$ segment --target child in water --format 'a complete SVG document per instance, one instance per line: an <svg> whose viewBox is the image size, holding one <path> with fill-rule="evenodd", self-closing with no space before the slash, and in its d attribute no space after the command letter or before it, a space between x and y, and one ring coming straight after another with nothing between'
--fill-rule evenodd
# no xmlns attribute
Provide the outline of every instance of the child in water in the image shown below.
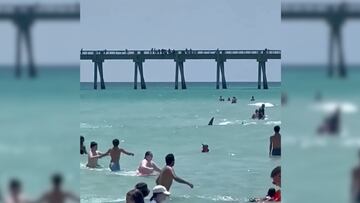
<svg viewBox="0 0 360 203"><path fill-rule="evenodd" d="M209 148L207 144L202 144L202 153L206 153L209 152Z"/></svg>

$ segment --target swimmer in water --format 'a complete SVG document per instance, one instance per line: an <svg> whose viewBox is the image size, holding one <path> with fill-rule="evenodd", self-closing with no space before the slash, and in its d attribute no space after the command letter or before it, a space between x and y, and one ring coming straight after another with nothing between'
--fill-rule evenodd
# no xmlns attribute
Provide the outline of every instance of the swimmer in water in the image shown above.
<svg viewBox="0 0 360 203"><path fill-rule="evenodd" d="M236 97L233 97L231 101L232 104L237 103L237 101Z"/></svg>
<svg viewBox="0 0 360 203"><path fill-rule="evenodd" d="M153 155L151 151L147 151L145 154L144 158L141 162L138 168L138 173L142 175L150 175L155 171L160 173L161 171L161 169L152 161L153 157Z"/></svg>
<svg viewBox="0 0 360 203"><path fill-rule="evenodd" d="M352 202L355 203L359 203L360 201L360 164L357 164L357 166L353 168L352 173L351 190ZM359 161L360 159L360 152L359 150L358 155Z"/></svg>
<svg viewBox="0 0 360 203"><path fill-rule="evenodd" d="M225 101L225 100L221 95L219 98L219 101Z"/></svg>
<svg viewBox="0 0 360 203"><path fill-rule="evenodd" d="M160 174L156 180L156 184L159 185L163 185L169 192L173 181L174 180L179 183L185 184L189 186L191 188L193 188L193 184L192 184L181 178L176 175L174 170L173 168L175 163L175 159L173 154L168 154L165 159L166 161L166 165L162 170Z"/></svg>
<svg viewBox="0 0 360 203"><path fill-rule="evenodd" d="M278 166L276 168L275 167L271 173L271 177L273 180L273 182L272 182L275 186L276 191L274 197L274 201L276 202L280 202L281 200L281 168L282 167Z"/></svg>
<svg viewBox="0 0 360 203"><path fill-rule="evenodd" d="M202 144L202 153L206 153L209 152L209 148L207 144Z"/></svg>
<svg viewBox="0 0 360 203"><path fill-rule="evenodd" d="M255 101L255 100L254 96L252 96L250 101Z"/></svg>
<svg viewBox="0 0 360 203"><path fill-rule="evenodd" d="M16 179L11 179L9 183L9 194L4 200L5 203L15 203L17 202L22 203L29 202L24 196L22 193L22 186L20 181ZM0 200L2 200L1 198L0 196Z"/></svg>
<svg viewBox="0 0 360 203"><path fill-rule="evenodd" d="M36 202L41 203L41 202L48 203L62 203L69 202L66 200L69 200L73 202L80 202L80 198L77 196L69 192L66 192L62 190L62 185L63 179L61 175L59 174L54 174L51 179L52 181L53 187L50 191L45 193L40 199L40 200Z"/></svg>
<svg viewBox="0 0 360 203"><path fill-rule="evenodd" d="M281 134L279 133L280 131L280 126L275 126L274 129L274 136L273 134L270 138L269 152L269 156L281 156Z"/></svg>
<svg viewBox="0 0 360 203"><path fill-rule="evenodd" d="M83 154L87 154L86 148L84 144L85 138L82 136L80 136L80 154L82 155Z"/></svg>
<svg viewBox="0 0 360 203"><path fill-rule="evenodd" d="M252 119L258 119L259 117L259 111L260 110L256 109L254 114L252 115Z"/></svg>
<svg viewBox="0 0 360 203"><path fill-rule="evenodd" d="M263 103L259 109L259 119L265 119L265 103L264 105Z"/></svg>
<svg viewBox="0 0 360 203"><path fill-rule="evenodd" d="M120 162L119 164L121 153L123 153L130 156L134 156L134 153L128 152L122 148L119 148L119 141L118 139L114 139L112 142L113 144L113 148L109 149L107 153L110 154L111 160L109 166L110 170L113 171L120 171Z"/></svg>
<svg viewBox="0 0 360 203"><path fill-rule="evenodd" d="M98 144L95 142L91 142L90 145L90 150L88 156L88 162L86 166L89 168L95 168L100 167L102 166L98 165L98 159L104 157L108 155L108 153L105 153L105 154L98 151L97 152Z"/></svg>

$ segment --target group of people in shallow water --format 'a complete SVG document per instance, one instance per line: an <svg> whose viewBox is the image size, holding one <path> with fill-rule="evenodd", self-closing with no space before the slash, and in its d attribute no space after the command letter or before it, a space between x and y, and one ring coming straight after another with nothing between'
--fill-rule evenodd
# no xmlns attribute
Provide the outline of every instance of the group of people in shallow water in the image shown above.
<svg viewBox="0 0 360 203"><path fill-rule="evenodd" d="M68 202L68 200L72 201L73 202L80 202L80 198L72 193L68 191L64 191L62 188L63 178L61 174L54 174L51 178L52 185L52 189L51 189L43 194L40 198L36 200L32 200L26 196L23 192L22 184L20 180L14 178L9 181L8 188L8 194L5 196L3 198L0 191L0 202L9 203L63 203Z"/></svg>
<svg viewBox="0 0 360 203"><path fill-rule="evenodd" d="M228 97L227 101L231 102L233 104L237 103L237 99L234 95L232 98ZM221 96L219 97L219 101L221 101L221 102L226 100Z"/></svg>
<svg viewBox="0 0 360 203"><path fill-rule="evenodd" d="M153 155L151 151L146 151L144 157L144 158L140 163L137 169L137 175L142 176L154 175L158 172L158 176L156 179L154 188L152 190L153 194L149 201L152 203L163 203L169 201L170 191L173 181L187 185L191 188L194 188L193 184L177 176L174 171L175 157L173 154L167 154L165 158L166 165L161 169L157 166L153 160ZM80 136L80 154L88 154L88 162L86 166L90 168L96 168L101 167L98 163L98 159L102 158L106 156L110 156L110 160L109 167L111 171L120 171L120 157L122 153L127 155L134 156L134 154L125 150L125 149L119 147L119 139L114 139L112 143L113 147L109 149L106 153L101 153L98 149L98 144L94 141L90 143L90 151L87 152L84 142L85 140L83 136ZM271 172L271 177L276 188L270 188L266 197L262 198L255 198L249 200L253 202L276 201L281 201L281 193L280 189L281 185L281 170L279 165ZM140 182L126 194L126 203L144 203L144 198L148 196L150 192L146 183ZM281 156L281 143L280 126L274 126L274 135L270 136L269 156ZM209 145L203 143L201 152L205 153L209 153Z"/></svg>
<svg viewBox="0 0 360 203"><path fill-rule="evenodd" d="M265 104L262 104L260 108L255 110L255 111L251 118L253 119L257 119L261 120L265 119Z"/></svg>

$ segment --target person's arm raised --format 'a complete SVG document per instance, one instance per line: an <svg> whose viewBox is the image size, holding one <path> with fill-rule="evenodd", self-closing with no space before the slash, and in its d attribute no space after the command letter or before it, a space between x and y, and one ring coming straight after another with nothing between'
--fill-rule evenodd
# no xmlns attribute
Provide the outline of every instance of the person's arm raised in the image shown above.
<svg viewBox="0 0 360 203"><path fill-rule="evenodd" d="M121 152L127 155L134 156L134 153L129 152L125 151L127 150L121 149Z"/></svg>

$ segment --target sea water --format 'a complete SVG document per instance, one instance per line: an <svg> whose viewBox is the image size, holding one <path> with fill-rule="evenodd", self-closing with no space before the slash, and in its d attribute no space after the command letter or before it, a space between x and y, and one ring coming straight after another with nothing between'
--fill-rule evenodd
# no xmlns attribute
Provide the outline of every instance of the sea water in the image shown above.
<svg viewBox="0 0 360 203"><path fill-rule="evenodd" d="M116 138L120 140L120 146L129 151L135 153L135 157L122 155L120 162L122 171L113 173L109 171L108 166L110 159L106 157L99 160L100 169L86 169L87 155L80 156L80 189L82 202L124 202L126 193L133 188L136 183L141 182L147 183L150 189L155 186L156 176L144 177L136 177L136 170L146 151L151 150L154 155L154 160L160 168L164 166L166 154L173 153L176 159L174 168L177 175L194 184L194 188L174 182L171 188L171 203L245 202L252 197L263 197L272 185L270 175L272 169L280 164L280 159L270 158L268 154L269 144L269 138L273 133L273 126L281 124L280 113L280 84L270 84L270 90L258 90L256 83L230 83L227 90L215 90L215 83L188 83L186 90L174 90L174 83L147 83L147 90L133 90L133 83L106 83L106 90L93 90L93 83L82 83L80 94L80 134L85 137L85 144L88 150L90 141L97 141L99 151L106 152L112 145L112 140ZM250 119L253 112L262 103L266 103L266 120L254 120ZM219 95L226 99L234 96L238 99L235 105L227 101L219 102ZM209 144L210 153L201 153L201 144ZM207 126L211 117L215 117L213 126ZM250 102L251 95L255 97L256 101Z"/></svg>
<svg viewBox="0 0 360 203"><path fill-rule="evenodd" d="M306 68L283 67L282 76L282 87L288 96L288 102L282 109L283 132L282 143L283 150L282 163L284 165L282 175L282 196L283 202L299 203L308 202L326 202L331 203L350 202L351 186L351 171L359 162L358 150L360 145L359 133L360 129L359 123L360 119L360 96L359 92L360 82L360 71L355 66L349 70L347 78L327 77L326 69L313 66ZM321 136L317 133L317 129L321 124L326 116L332 113L337 108L341 108L341 130L338 136Z"/></svg>
<svg viewBox="0 0 360 203"><path fill-rule="evenodd" d="M79 67L40 67L38 78L30 79L24 71L21 78L15 78L13 68L0 69L0 121L1 125L0 138L0 158L1 162L0 177L0 191L4 197L7 192L8 181L12 178L17 178L23 183L23 191L30 200L36 200L46 191L50 189L51 185L50 177L55 173L61 173L64 177L64 190L69 191L79 196L79 173L78 164L79 160L78 156L79 146L78 138L79 130L78 124L79 118Z"/></svg>

